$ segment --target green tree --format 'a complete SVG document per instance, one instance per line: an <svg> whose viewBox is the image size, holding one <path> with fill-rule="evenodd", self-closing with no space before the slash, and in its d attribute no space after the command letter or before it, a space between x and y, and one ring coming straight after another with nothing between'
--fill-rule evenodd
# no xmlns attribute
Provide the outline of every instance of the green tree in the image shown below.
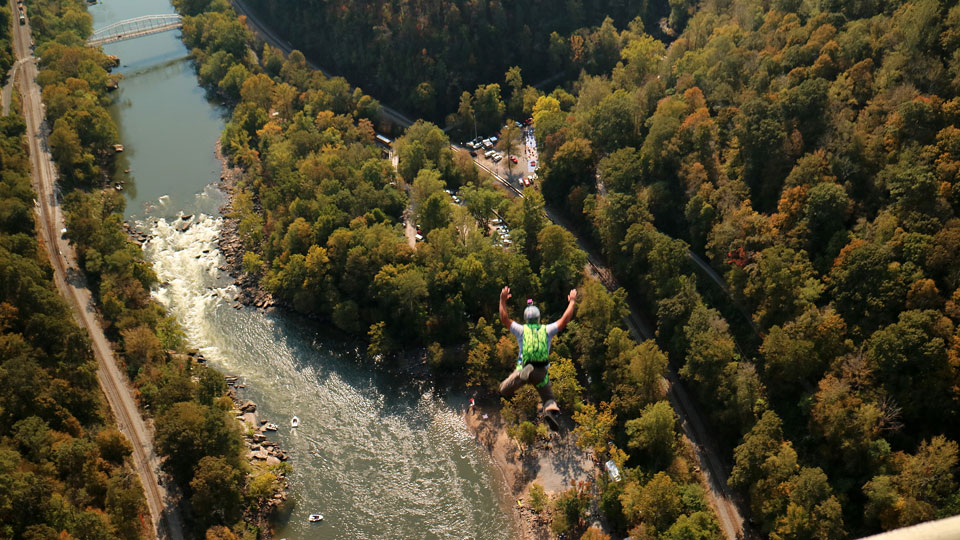
<svg viewBox="0 0 960 540"><path fill-rule="evenodd" d="M743 442L734 449L734 466L731 472L729 481L731 486L740 489L747 489L762 478L762 466L767 457L776 452L783 442L782 422L775 412L769 409L744 437Z"/></svg>
<svg viewBox="0 0 960 540"><path fill-rule="evenodd" d="M640 155L633 147L623 147L617 149L601 159L598 165L598 175L601 182L610 190L622 193L632 193L634 186L642 180L642 171Z"/></svg>
<svg viewBox="0 0 960 540"><path fill-rule="evenodd" d="M495 349L497 340L493 327L488 324L485 318L481 317L471 329L470 335L469 350L467 357L467 369L468 385L481 386L492 390L498 387L500 372L494 367L499 367L496 363Z"/></svg>
<svg viewBox="0 0 960 540"><path fill-rule="evenodd" d="M156 443L159 451L166 456L165 465L179 483L187 485L192 478L194 467L202 458L210 456L215 457L221 456L231 465L238 462L241 445L240 437L231 418L223 411L191 402L182 402L174 404L156 418Z"/></svg>
<svg viewBox="0 0 960 540"><path fill-rule="evenodd" d="M650 461L660 468L666 466L673 460L678 444L676 428L677 424L677 417L668 401L660 401L644 407L640 417L626 422L625 429L628 438L628 448L642 450L650 457Z"/></svg>
<svg viewBox="0 0 960 540"><path fill-rule="evenodd" d="M869 523L877 525L884 530L907 526L934 518L938 509L943 506L947 497L957 490L956 473L958 458L958 444L941 436L936 436L930 440L922 442L916 454L912 455L901 452L896 453L892 458L893 474L877 475L863 486L863 491L868 500L865 506L866 516Z"/></svg>
<svg viewBox="0 0 960 540"><path fill-rule="evenodd" d="M791 479L787 486L780 488L789 494L790 499L783 514L777 518L775 529L771 532L771 538L790 540L810 539L825 540L841 537L845 535L841 506L838 500L833 494L825 474L818 468L810 468L804 467Z"/></svg>
<svg viewBox="0 0 960 540"><path fill-rule="evenodd" d="M720 540L725 537L715 517L712 513L704 511L699 511L688 515L681 515L671 527L665 531L661 537L665 540Z"/></svg>
<svg viewBox="0 0 960 540"><path fill-rule="evenodd" d="M510 117L517 118L523 117L523 81L521 73L521 68L518 66L511 66L505 74L505 80L510 90L510 95L507 102L507 113Z"/></svg>
<svg viewBox="0 0 960 540"><path fill-rule="evenodd" d="M548 499L544 489L542 485L534 481L530 486L528 494L529 505L532 510L539 513L545 510Z"/></svg>
<svg viewBox="0 0 960 540"><path fill-rule="evenodd" d="M680 515L681 509L681 500L677 484L665 472L658 472L647 483L629 482L620 497L624 514L631 525L645 524L657 531L666 531Z"/></svg>
<svg viewBox="0 0 960 540"><path fill-rule="evenodd" d="M592 450L598 459L606 449L611 438L616 421L616 417L609 403L601 402L599 408L589 403L584 403L579 410L573 413L573 418L577 425L573 430L577 437L577 446L585 450Z"/></svg>
<svg viewBox="0 0 960 540"><path fill-rule="evenodd" d="M128 329L121 331L124 347L124 355L126 362L128 375L134 378L141 367L156 362L162 358L163 352L161 344L155 333L149 327L142 325L135 328Z"/></svg>
<svg viewBox="0 0 960 540"><path fill-rule="evenodd" d="M112 474L109 483L106 498L105 507L111 523L116 529L117 534L121 539L134 540L141 538L142 531L140 517L146 509L142 486L137 476L123 472Z"/></svg>
<svg viewBox="0 0 960 540"><path fill-rule="evenodd" d="M576 367L573 361L567 358L560 357L550 363L549 374L550 381L558 403L564 410L572 410L577 408L581 402L581 396L583 392L583 388L578 379Z"/></svg>
<svg viewBox="0 0 960 540"><path fill-rule="evenodd" d="M498 129L503 123L506 107L501 99L501 88L499 84L479 85L474 92L473 105L476 117L477 127L482 133L492 133Z"/></svg>
<svg viewBox="0 0 960 540"><path fill-rule="evenodd" d="M441 191L438 191L429 196L425 201L422 206L417 209L417 218L425 234L435 229L441 229L450 224L453 217L449 195Z"/></svg>
<svg viewBox="0 0 960 540"><path fill-rule="evenodd" d="M242 496L242 476L239 470L230 465L225 459L212 456L200 458L189 484L192 492L191 501L192 506L201 522L203 531L213 525L222 525L226 523L234 523L240 515Z"/></svg>
<svg viewBox="0 0 960 540"><path fill-rule="evenodd" d="M539 232L537 239L537 243L541 264L540 279L542 284L545 303L553 309L558 309L566 305L566 294L579 283L585 267L587 258L585 253L577 246L575 237L570 233L558 225L548 225Z"/></svg>
<svg viewBox="0 0 960 540"><path fill-rule="evenodd" d="M562 144L553 156L551 164L546 170L542 184L545 199L555 204L565 204L569 195L575 186L582 184L590 184L594 182L592 169L593 165L594 153L591 142L584 138L574 138Z"/></svg>
<svg viewBox="0 0 960 540"><path fill-rule="evenodd" d="M460 189L460 194L464 204L470 213L477 222L481 231L485 235L489 235L489 225L490 221L494 216L494 211L498 211L503 204L503 199L498 192L485 186L476 185L471 182Z"/></svg>
<svg viewBox="0 0 960 540"><path fill-rule="evenodd" d="M877 376L881 385L902 408L904 420L911 423L917 430L936 433L953 410L947 402L950 391L947 386L957 379L957 369L950 363L947 346L954 332L954 324L939 312L931 310L909 310L901 313L897 322L875 332L868 341L868 357L876 368ZM925 391L916 392L917 385Z"/></svg>
<svg viewBox="0 0 960 540"><path fill-rule="evenodd" d="M123 463L124 459L132 454L132 447L130 443L120 431L114 428L107 428L97 434L96 441L100 456L113 463L119 465Z"/></svg>
<svg viewBox="0 0 960 540"><path fill-rule="evenodd" d="M567 533L578 528L582 520L586 514L587 506L589 501L588 494L574 486L568 490L560 493L553 501L553 507L552 518L550 526L552 531L556 534Z"/></svg>
<svg viewBox="0 0 960 540"><path fill-rule="evenodd" d="M819 309L814 306L810 306L796 318L782 326L772 326L764 339L760 349L764 359L764 374L766 382L774 389L776 394L796 395L804 384L813 385L823 374L834 359L848 353L852 344L846 339L846 323L832 308Z"/></svg>

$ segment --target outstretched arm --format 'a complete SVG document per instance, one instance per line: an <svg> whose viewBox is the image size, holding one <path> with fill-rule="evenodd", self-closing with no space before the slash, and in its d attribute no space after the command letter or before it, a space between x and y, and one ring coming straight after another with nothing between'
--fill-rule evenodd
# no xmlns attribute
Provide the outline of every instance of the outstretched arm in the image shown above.
<svg viewBox="0 0 960 540"><path fill-rule="evenodd" d="M572 289L568 295L568 305L565 310L560 319L557 321L558 331L562 331L573 317L573 313L576 301L577 293L576 289Z"/></svg>
<svg viewBox="0 0 960 540"><path fill-rule="evenodd" d="M505 326L509 329L512 325L512 321L507 314L506 307L506 300L510 298L511 296L509 287L504 286L501 291L499 299L499 316L502 323Z"/></svg>

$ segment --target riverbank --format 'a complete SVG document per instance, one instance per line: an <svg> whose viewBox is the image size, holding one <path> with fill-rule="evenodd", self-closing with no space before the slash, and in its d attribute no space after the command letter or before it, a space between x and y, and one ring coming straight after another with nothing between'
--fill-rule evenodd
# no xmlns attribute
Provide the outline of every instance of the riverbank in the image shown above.
<svg viewBox="0 0 960 540"><path fill-rule="evenodd" d="M236 300L238 309L241 305L267 309L276 306L276 301L271 294L261 288L256 276L243 271L242 264L245 251L239 232L240 221L233 214L233 203L238 187L238 183L242 178L242 170L238 167L230 165L229 161L222 151L221 142L218 137L215 146L215 154L222 167L218 186L226 196L226 203L219 209L224 221L218 241L218 247L225 260L228 274L234 279L239 292ZM255 200L254 205L259 206Z"/></svg>
<svg viewBox="0 0 960 540"><path fill-rule="evenodd" d="M534 483L539 484L550 497L568 489L578 482L594 480L600 472L588 453L576 447L576 438L572 433L573 422L568 418L562 418L562 429L560 433L550 432L549 440L539 442L522 455L516 442L507 433L506 426L500 414L499 404L481 404L469 408L465 411L463 417L468 429L475 437L478 443L487 451L497 470L498 479L506 491L504 505L508 508L521 540L543 540L551 538L549 509L537 513L530 507L529 490Z"/></svg>
<svg viewBox="0 0 960 540"><path fill-rule="evenodd" d="M542 441L522 455L515 441L509 437L505 424L499 414L499 402L469 408L463 415L468 432L486 449L495 466L498 484L504 487L500 491L500 506L514 524L519 538L530 540L551 538L549 511L535 512L530 508L528 497L530 486L534 483L541 485L549 496L567 490L577 482L593 480L599 471L588 454L576 446L572 420L566 417L562 436L552 432L549 441ZM218 242L218 246L225 261L226 270L239 290L236 300L239 304L265 309L284 306L261 287L257 277L243 271L242 263L245 250L239 232L239 220L233 216L233 205L243 170L231 166L218 141L216 145L216 155L221 164L221 173L218 187L226 194L226 202L221 209L223 224ZM424 351L405 353L401 370L404 374L429 383L435 382L428 369Z"/></svg>
<svg viewBox="0 0 960 540"><path fill-rule="evenodd" d="M289 489L288 473L290 467L276 467L288 460L289 456L277 442L268 439L268 433L276 430L277 426L258 416L256 403L241 399L240 392L246 386L238 376L224 375L229 386L227 394L234 404L231 412L243 427L243 439L246 449L246 458L252 469L251 478L256 478L265 473L273 474L276 478L277 488L270 497L262 500L257 506L248 508L245 513L244 521L260 530L260 537L266 540L270 540L273 535L272 519L279 507L286 502Z"/></svg>

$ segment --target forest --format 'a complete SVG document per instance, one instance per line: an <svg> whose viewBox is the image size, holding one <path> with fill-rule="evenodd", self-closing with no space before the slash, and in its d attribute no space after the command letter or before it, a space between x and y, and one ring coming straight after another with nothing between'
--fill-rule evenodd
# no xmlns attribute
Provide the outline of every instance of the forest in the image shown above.
<svg viewBox="0 0 960 540"><path fill-rule="evenodd" d="M24 136L26 129L23 119L16 113L0 118L0 328L0 538L54 539L59 538L113 539L137 540L146 532L143 519L149 519L140 481L128 458L133 448L116 426L96 380L96 364L86 332L75 324L70 308L57 292L45 248L37 242L34 208L35 193L30 185L30 166Z"/></svg>
<svg viewBox="0 0 960 540"><path fill-rule="evenodd" d="M436 128L418 123L396 142L402 180L408 184L427 241L410 254L403 245L396 197L391 200L383 164L367 161L358 138L334 138L330 127L371 118L341 105L321 114L315 103L336 97L299 86L304 113L268 121L267 108L287 105L263 100L256 115L243 97L225 134L251 178L247 207L239 212L250 235L249 271L261 273L264 285L301 310L317 310L348 331L368 333L373 356L404 344L425 344L441 369L465 369L468 381L489 386L509 368L510 344L492 325L494 288L505 282L557 309L561 290L580 281L583 257L567 232L543 222L540 203L564 212L602 253L617 277L657 327L657 343L633 344L619 327L625 296L598 288L596 305L584 298L571 332L557 344L555 368L569 368L571 394L584 400L576 421L595 427L606 413L614 449L596 448L598 457L620 453L629 477L623 484L604 486L600 505L619 530L641 538L673 538L672 523L643 517L641 494L682 478L671 461L659 462L640 426L652 426L659 396L641 378L671 368L695 391L732 466L730 484L745 496L759 532L772 538L841 538L868 534L960 513L958 440L960 195L960 7L938 0L839 2L808 0L714 0L680 5L669 19L676 37L668 43L649 33L646 19L610 19L551 38L566 67L580 72L575 81L546 92L522 84L520 60L481 78L472 94L465 83L456 111L448 100L448 126L502 125L505 119L532 116L541 157L542 197L488 203L480 193L487 188ZM497 207L516 234L515 247L492 261L484 258L485 235L473 228ZM371 70L383 51L354 44L355 61L343 73ZM456 329L468 333L470 359L465 367L451 363L444 347L456 346ZM274 14L281 29L307 24L296 10ZM465 206L446 205L441 187L460 190ZM719 286L692 261L705 259L722 278ZM348 5L336 4L344 20L360 15ZM469 26L423 24L436 33ZM326 39L323 32L297 31L305 39ZM391 33L397 51L410 43ZM662 513L675 519L690 508ZM551 58L536 48L530 58ZM390 26L367 24L378 33Z"/></svg>
<svg viewBox="0 0 960 540"><path fill-rule="evenodd" d="M138 245L130 240L123 226L124 197L110 186L118 130L107 110L111 60L100 50L84 46L93 25L83 1L30 0L31 28L41 62L38 76L50 130L49 143L59 174L67 232L98 305L104 330L133 385L142 414L154 421L156 451L164 457L163 469L180 489L188 533L201 537L208 531L221 540L258 537L257 524L243 522L281 488L288 465L253 467L246 462L240 427L230 412L233 406L223 375L190 357L178 325L149 294L158 280ZM107 497L107 515L117 514L130 522L124 528L98 525L88 516L61 518L59 507L40 508L35 518L53 528L25 535L21 526L10 538L53 538L63 530L77 538L137 538L150 532L137 516L145 510L140 482L132 473L114 481L107 458L121 464L130 446L115 430L93 436L62 459L58 453L70 434L79 438L81 425L69 415L74 405L91 414L108 414L99 397L80 397L77 387L96 391L95 364L81 330L59 328L72 319L62 305L57 311L42 309L29 319L31 331L44 335L77 335L73 351L52 351L41 366L27 364L2 372L13 379L4 389L30 388L42 393L36 397L25 391L0 404L5 415L32 409L47 410L60 420L28 418L20 436L36 454L78 469L74 487L57 500L58 505L83 509ZM2 206L4 221L24 228L26 214L32 231L31 193L27 184L9 192L29 202ZM66 361L83 362L82 369L71 368L67 382L55 367ZM14 253L36 248L19 234L9 249ZM30 349L13 347L15 361L24 363ZM25 295L28 291L3 278L4 286ZM4 321L16 319L17 311L4 310ZM108 489L133 490L137 497L120 492L112 496ZM4 336L19 327L3 323ZM22 137L23 122L11 132ZM64 398L77 403L56 406ZM96 445L105 446L98 461ZM2 425L16 428L16 418ZM10 173L4 160L4 179ZM103 421L99 416L81 422ZM35 370L44 377L29 377ZM27 515L17 510L18 521Z"/></svg>
<svg viewBox="0 0 960 540"><path fill-rule="evenodd" d="M761 531L773 538L834 538L867 534L960 513L960 492L957 488L958 306L958 116L960 8L935 1L819 4L815 2L704 2L668 48L629 28L620 32L621 59L609 73L584 73L570 90L576 99L544 97L532 108L542 160L543 192L548 204L564 209L603 251L610 266L657 321L659 340L684 379L694 388L732 452L731 484L747 495ZM723 276L729 296L691 265L688 249L706 259Z"/></svg>
<svg viewBox="0 0 960 540"><path fill-rule="evenodd" d="M957 428L960 357L960 96L960 7L936 0L741 0L669 1L669 37L656 33L657 7L635 2L569 2L569 19L547 3L304 3L265 13L314 58L384 99L468 133L474 125L493 130L506 120L532 117L540 153L539 187L513 200L482 176L437 125L419 120L395 142L396 172L373 142L381 104L344 80L314 72L298 50L287 56L254 41L225 0L177 0L200 81L232 108L221 145L244 175L232 205L246 249L243 268L284 304L367 341L369 357L388 369L403 350L422 349L433 372L492 393L516 359L516 342L495 322L497 292L508 283L517 298L539 298L549 319L558 316L568 289L582 292L574 322L553 342L551 375L562 408L572 412L580 444L621 467L624 481L573 487L547 501L553 533L603 538L583 520L595 502L615 533L643 539L722 538L661 383L671 369L695 392L732 469L729 484L744 496L758 532L775 540L855 537L960 513ZM250 501L247 483L234 454L238 438L225 424L222 377L167 352L183 348L178 329L148 297L155 279L138 250L122 237L122 198L98 188L116 132L104 110L107 59L81 46L90 24L81 4L40 1L33 10L53 152L68 185L69 230L142 401L153 412L171 473L198 504L223 505L197 514L196 529L236 523L227 501ZM502 403L512 436L526 449L544 435L532 389ZM595 245L624 288L613 292L582 273L586 260L573 233ZM638 344L623 325L629 297L656 326L657 339ZM503 247L486 227L495 214L509 224L515 247ZM402 229L408 207L425 239L411 249ZM544 207L562 212L577 225L572 232L546 221ZM4 313L3 336L13 333L23 307ZM539 89L526 84L558 73L559 88ZM186 446L162 435L177 429L193 434ZM703 258L721 277L719 286L693 259ZM208 455L198 468L182 456Z"/></svg>
<svg viewBox="0 0 960 540"><path fill-rule="evenodd" d="M419 117L439 122L457 104L462 93L482 83L498 81L509 66L518 65L532 82L577 75L581 58L569 54L567 36L582 28L599 25L606 17L623 24L639 16L648 24L648 31L659 33L658 20L671 14L667 2L646 0L565 0L559 10L556 2L542 0L481 2L474 0L452 0L421 2L405 0L343 1L310 0L292 3L253 1L249 4L296 47L321 66L343 76L385 102ZM607 42L579 40L582 50L597 48L616 55L616 48ZM184 2L184 12L192 15L204 1ZM683 20L686 0L679 1L672 19Z"/></svg>
<svg viewBox="0 0 960 540"><path fill-rule="evenodd" d="M599 503L618 530L635 529L669 539L723 537L695 471L692 449L682 443L677 417L665 398L663 379L668 357L652 342L637 344L623 325L626 304L623 292L612 293L582 272L587 258L569 232L545 219L543 198L534 193L523 199L510 199L478 175L468 154L451 150L449 138L434 124L418 121L394 144L400 161L396 172L373 141L379 103L338 77L330 78L308 68L303 54L295 51L285 58L265 44L256 63L242 47L242 24L224 2L214 0L196 15L184 18L183 37L192 50L201 81L233 107L220 141L223 149L244 172L232 204L246 250L242 266L285 306L330 323L348 335L365 338L370 358L383 369L399 369L403 350L424 350L426 366L441 380L460 381L489 395L516 363L517 343L494 319L500 288L509 283L516 298L540 298L548 317L557 318L570 288L580 289L579 312L565 333L553 342L551 376L560 404L575 416L580 444L628 468L626 485L599 479L598 486L577 485L551 498L538 497L538 509L550 509L550 528L557 534L600 534L585 522L590 504ZM532 387L503 403L510 432L527 450L546 437L546 427L538 423L538 399ZM486 227L497 211L510 225L517 249L508 249L499 244ZM410 204L425 239L412 248L404 235L403 215ZM582 382L588 372L602 373L595 381L605 400L591 399ZM461 195L464 205L453 205L453 190ZM655 522L642 517L656 514Z"/></svg>

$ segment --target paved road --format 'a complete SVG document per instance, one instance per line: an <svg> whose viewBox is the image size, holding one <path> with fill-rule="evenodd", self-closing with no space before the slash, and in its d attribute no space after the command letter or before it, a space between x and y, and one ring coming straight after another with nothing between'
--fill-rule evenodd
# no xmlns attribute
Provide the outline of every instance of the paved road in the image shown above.
<svg viewBox="0 0 960 540"><path fill-rule="evenodd" d="M726 486L727 472L718 457L719 453L706 434L705 425L680 383L675 373L668 373L669 397L675 409L683 420L682 427L697 449L709 490L710 502L717 512L727 538L734 540L742 534L743 519ZM548 217L574 234L580 247L587 253L590 266L603 283L612 289L617 286L611 272L602 265L596 253L569 227L564 225L559 216L547 210ZM245 16L255 31L272 46L279 48L288 54L292 48L289 43L278 38L246 7L242 0L232 0L235 8ZM655 333L647 319L628 297L630 312L624 321L639 340L654 339ZM499 174L474 158L476 165L487 172L516 195L522 197L522 192ZM721 278L691 250L688 254L717 284L726 287ZM386 106L381 106L384 114L402 126L407 127L413 123L402 114ZM467 151L457 145L451 145L454 150ZM311 67L324 71L320 67L310 62Z"/></svg>
<svg viewBox="0 0 960 540"><path fill-rule="evenodd" d="M236 11L246 17L248 23L252 30L273 47L282 50L287 56L295 48L287 41L281 39L269 29L247 5L241 0L232 0L232 4ZM398 111L381 103L381 114L389 120L405 128L411 126L414 122L409 117ZM308 65L329 77L335 76L307 58ZM356 87L350 85L351 90Z"/></svg>
<svg viewBox="0 0 960 540"><path fill-rule="evenodd" d="M153 450L151 433L140 416L131 392L113 357L112 349L99 324L92 297L76 264L76 257L73 249L60 232L65 225L54 184L56 173L47 144L47 128L40 96L40 88L36 81L37 67L31 56L31 37L29 24L22 26L15 22L13 26L15 54L21 64L18 80L25 119L34 186L38 196L37 208L40 220L40 238L47 250L54 272L55 282L61 293L73 307L77 320L88 330L93 350L98 363L98 380L121 430L133 446L132 460L144 488L147 503L157 535L174 540L183 540L179 516L169 499L166 489L159 485L154 471L158 469L160 462Z"/></svg>
<svg viewBox="0 0 960 540"><path fill-rule="evenodd" d="M688 258L720 288L731 303L739 312L744 319L750 326L756 336L762 339L762 335L751 314L739 303L734 300L725 280L704 260L689 248L687 251Z"/></svg>
<svg viewBox="0 0 960 540"><path fill-rule="evenodd" d="M289 54L293 49L289 42L282 40L271 31L242 0L232 0L234 8L240 13L246 16L251 28L273 47L283 50L285 54ZM725 282L721 276L715 272L711 266L693 251L687 250L688 257L717 285L730 297L729 291ZM406 128L414 122L398 111L381 104L382 113L389 119ZM522 196L522 192L505 180L499 172L482 163L480 159L474 158L475 164L492 175L517 195ZM759 331L750 315L739 304L733 303L758 335ZM327 72L307 58L309 65L329 76ZM542 85L563 75L557 73L556 75L538 84ZM457 145L451 145L454 149L467 151L466 149ZM521 168L528 166L526 162ZM530 173L534 171L526 171Z"/></svg>
<svg viewBox="0 0 960 540"><path fill-rule="evenodd" d="M681 419L681 428L694 445L708 491L708 498L719 518L722 529L729 540L736 540L745 534L743 525L744 521L736 500L727 485L728 471L719 457L720 453L712 439L708 436L705 422L674 371L671 367L666 376L668 383L668 398ZM589 265L594 273L609 290L620 288L611 272L602 264L602 260L591 245L583 240L563 217L547 208L546 213L548 218L573 234L580 248L587 253ZM628 295L628 306L630 311L624 320L634 337L639 341L655 338L655 332L649 320ZM523 197L523 193L504 178L476 160L477 166L486 171L515 195Z"/></svg>

